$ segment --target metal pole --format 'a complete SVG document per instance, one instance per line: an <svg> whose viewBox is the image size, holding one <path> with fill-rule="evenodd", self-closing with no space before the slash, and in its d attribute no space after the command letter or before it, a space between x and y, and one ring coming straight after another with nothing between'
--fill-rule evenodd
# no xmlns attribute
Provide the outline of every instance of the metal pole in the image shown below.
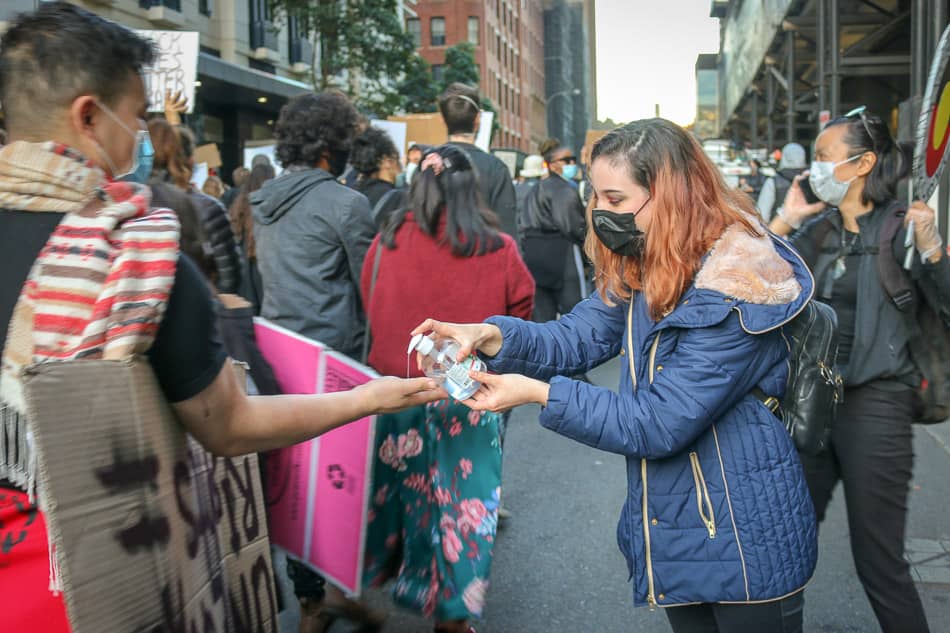
<svg viewBox="0 0 950 633"><path fill-rule="evenodd" d="M829 107L832 119L836 118L839 114L840 108L840 85L839 64L840 60L839 25L839 0L828 0L829 4L827 17L829 18L828 42L830 61L830 68Z"/></svg>
<svg viewBox="0 0 950 633"><path fill-rule="evenodd" d="M912 9L911 49L912 53L911 70L911 97L923 98L927 74L926 61L929 56L927 51L926 0L913 0Z"/></svg>
<svg viewBox="0 0 950 633"><path fill-rule="evenodd" d="M758 105L759 97L757 91L753 88L751 91L751 144L753 149L757 149L759 144L759 137L758 132L759 122Z"/></svg>
<svg viewBox="0 0 950 633"><path fill-rule="evenodd" d="M818 107L819 113L827 108L826 65L827 37L827 0L819 0L817 9L818 13L817 20L817 68L818 90ZM819 117L818 126L820 132L821 123Z"/></svg>
<svg viewBox="0 0 950 633"><path fill-rule="evenodd" d="M786 143L795 142L796 122L795 97L796 97L795 86L795 35L793 31L787 31L786 36L787 58L786 78L787 84L787 96L788 106L786 114Z"/></svg>
<svg viewBox="0 0 950 633"><path fill-rule="evenodd" d="M774 119L773 115L775 102L775 79L772 73L768 71L766 79L767 81L766 87L767 91L766 104L767 132L767 149L769 153L775 148Z"/></svg>

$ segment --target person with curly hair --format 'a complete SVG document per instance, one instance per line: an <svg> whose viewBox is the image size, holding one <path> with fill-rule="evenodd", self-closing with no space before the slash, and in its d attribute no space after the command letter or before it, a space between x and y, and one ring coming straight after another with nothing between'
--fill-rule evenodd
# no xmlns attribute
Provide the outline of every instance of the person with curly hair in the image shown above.
<svg viewBox="0 0 950 633"><path fill-rule="evenodd" d="M324 344L353 358L361 356L365 328L365 317L359 291L360 273L365 255L376 232L366 197L337 182L345 168L358 130L359 116L354 106L342 93L326 92L319 94L305 94L292 99L283 107L275 128L277 159L284 169L280 177L270 181L251 196L255 225L259 268L263 284L262 316L281 326Z"/></svg>
<svg viewBox="0 0 950 633"><path fill-rule="evenodd" d="M369 126L355 139L350 162L359 175L352 188L366 196L374 212L379 201L395 188L396 177L402 172L398 151L391 137L385 131Z"/></svg>

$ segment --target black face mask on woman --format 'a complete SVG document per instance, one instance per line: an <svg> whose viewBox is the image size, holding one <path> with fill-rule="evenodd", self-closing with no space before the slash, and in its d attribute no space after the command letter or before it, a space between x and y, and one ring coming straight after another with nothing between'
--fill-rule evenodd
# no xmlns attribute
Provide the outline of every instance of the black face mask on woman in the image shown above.
<svg viewBox="0 0 950 633"><path fill-rule="evenodd" d="M642 230L637 228L635 218L652 198L648 197L638 210L632 213L617 213L602 209L593 209L591 218L594 232L600 241L609 249L618 255L636 258L641 258L645 250L645 235Z"/></svg>

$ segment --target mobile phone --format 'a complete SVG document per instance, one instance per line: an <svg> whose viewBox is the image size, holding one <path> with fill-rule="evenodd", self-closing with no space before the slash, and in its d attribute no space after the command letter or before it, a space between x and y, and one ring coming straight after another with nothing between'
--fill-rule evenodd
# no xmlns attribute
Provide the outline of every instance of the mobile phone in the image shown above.
<svg viewBox="0 0 950 633"><path fill-rule="evenodd" d="M815 194L811 186L808 177L799 180L799 185L804 195L805 199L807 203L812 204L819 202L820 200Z"/></svg>

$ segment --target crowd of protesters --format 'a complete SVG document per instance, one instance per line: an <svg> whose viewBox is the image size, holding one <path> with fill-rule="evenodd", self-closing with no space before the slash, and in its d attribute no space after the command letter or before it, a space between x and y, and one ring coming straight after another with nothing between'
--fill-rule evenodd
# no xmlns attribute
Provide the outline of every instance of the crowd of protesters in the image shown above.
<svg viewBox="0 0 950 633"><path fill-rule="evenodd" d="M165 398L189 433L215 455L237 455L294 445L364 416L378 413L365 557L365 586L391 585L394 603L432 618L435 632L470 633L483 614L500 517L504 428L513 407L540 403L543 427L628 459L628 490L617 538L634 581L636 605L663 606L674 632L802 631L805 587L817 564L817 532L838 481L842 481L856 570L884 633L929 631L903 552L921 370L913 353L918 330L886 293L879 245L904 266L912 294L950 323L950 266L931 208L920 202L902 206L897 191L911 164L882 119L863 109L831 121L817 138L810 170L802 145L788 144L773 177L754 170L731 190L694 137L661 118L638 121L608 132L578 161L574 149L550 138L512 174L500 159L474 145L482 114L477 88L449 84L437 103L448 132L443 145L407 147L405 165L390 135L370 125L344 94L332 91L295 97L284 106L274 128L277 165L262 156L230 173L230 187L217 174L194 186L196 137L180 118L186 103L168 94L164 116L149 117L142 72L155 58L153 46L132 32L66 2L51 2L14 20L0 42L0 93L5 129L0 158L0 335L3 363L0 397L4 436L29 419L18 398L22 367L37 361L109 358L109 340L133 328ZM781 330L813 299L828 303L836 313L845 394L827 451L799 456L780 421L755 394L784 392L790 350ZM0 506L0 522L23 527L24 539L0 553L0 602L14 631L69 632L63 596L46 590L47 532L24 483L31 456L0 459L0 489L17 504ZM251 321L256 315L340 352L384 376L356 389L334 395L282 396L273 372L257 348ZM124 275L112 262L164 256L177 264L136 300L134 319L110 299L107 279L84 271L83 297L66 294L45 319L64 338L52 355L35 318L65 272L49 260L51 251L76 252L76 226L98 245L99 264L115 279ZM473 373L484 385L470 400L456 401L405 356L410 332L456 339L464 356L478 353L497 374ZM314 570L291 560L286 577L300 603L300 633L321 633L340 617L380 631L385 617L334 590ZM623 360L620 393L589 384L585 371L619 355ZM143 256L141 243L123 237L132 225L174 233L175 240ZM249 364L251 392L248 396L226 365L229 357Z"/></svg>

